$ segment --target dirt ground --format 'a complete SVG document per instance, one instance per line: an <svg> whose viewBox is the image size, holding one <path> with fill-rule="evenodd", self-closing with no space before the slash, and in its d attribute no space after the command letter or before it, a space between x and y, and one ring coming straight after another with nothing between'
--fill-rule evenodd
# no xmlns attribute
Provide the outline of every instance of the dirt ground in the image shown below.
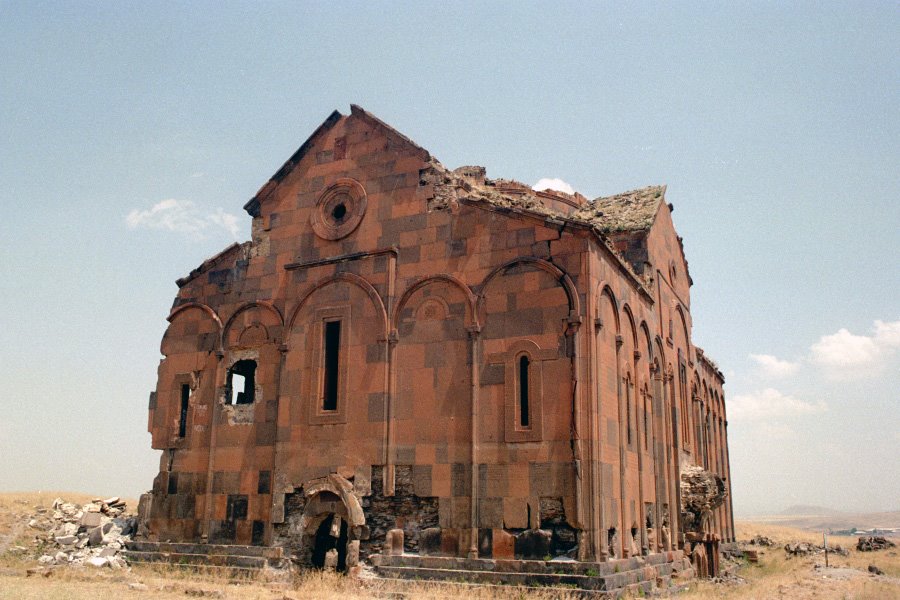
<svg viewBox="0 0 900 600"><path fill-rule="evenodd" d="M16 548L28 548L31 540L26 518L36 505L47 506L58 496L74 502L88 502L90 496L47 492L40 494L0 494L0 600L115 598L121 600L156 598L164 599L215 598L242 600L273 600L390 598L394 599L457 598L463 593L467 600L543 600L566 597L553 593L512 588L459 585L434 585L423 582L412 582L401 589L379 580L355 580L327 573L312 573L287 581L266 581L262 576L238 579L169 567L139 565L126 569L71 567L39 568L35 556ZM789 558L784 550L784 543L803 541L822 544L821 534L776 525L747 522L737 522L738 541L745 542L757 534L772 538L776 545L757 548L760 562L753 564L743 561L726 562L731 573L723 582L695 581L675 597L685 600L727 599L796 599L801 600L824 599L900 599L900 548L864 553L855 550L856 538L829 537L829 546L840 545L851 551L847 557L829 554L829 568L825 567L823 554ZM875 565L886 574L877 576L868 572L868 565Z"/></svg>

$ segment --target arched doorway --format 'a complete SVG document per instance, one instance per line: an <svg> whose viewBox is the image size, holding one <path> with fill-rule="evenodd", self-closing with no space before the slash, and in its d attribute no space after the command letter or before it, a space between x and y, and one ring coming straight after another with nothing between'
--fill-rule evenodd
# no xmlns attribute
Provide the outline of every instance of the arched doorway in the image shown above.
<svg viewBox="0 0 900 600"><path fill-rule="evenodd" d="M295 564L301 568L324 568L329 551L336 551L337 559L333 564L338 571L344 571L358 564L360 540L368 539L369 533L359 498L355 492L351 483L336 473L326 477L308 481L294 493L284 496L285 516L284 523L275 526L276 544L282 546Z"/></svg>

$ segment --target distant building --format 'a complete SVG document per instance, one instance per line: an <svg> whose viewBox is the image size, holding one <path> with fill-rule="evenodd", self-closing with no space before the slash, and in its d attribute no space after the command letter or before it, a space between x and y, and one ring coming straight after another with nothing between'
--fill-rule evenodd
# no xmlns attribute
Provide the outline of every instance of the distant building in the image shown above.
<svg viewBox="0 0 900 600"><path fill-rule="evenodd" d="M343 564L382 550L389 530L403 529L406 550L448 555L537 558L567 554L586 562L660 553L683 546L679 472L690 463L717 474L727 489L730 481L722 373L691 340L690 274L662 186L591 200L577 194L535 190L514 181L487 179L484 167L444 168L431 154L356 105L348 116L334 112L244 207L252 218L252 241L228 247L181 280L162 343L158 385L150 400L149 432L162 457L152 493L142 501L148 540L282 546L301 564L322 564L325 549L336 548ZM729 501L704 517L706 535L727 541L735 539Z"/></svg>

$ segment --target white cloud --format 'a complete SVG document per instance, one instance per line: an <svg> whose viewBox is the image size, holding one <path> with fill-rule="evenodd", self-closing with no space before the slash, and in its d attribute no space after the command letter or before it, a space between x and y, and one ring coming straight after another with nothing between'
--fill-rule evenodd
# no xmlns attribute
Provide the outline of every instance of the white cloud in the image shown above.
<svg viewBox="0 0 900 600"><path fill-rule="evenodd" d="M237 240L239 229L238 217L230 213L226 213L220 208L218 208L216 213L208 217L211 222L229 231L232 236Z"/></svg>
<svg viewBox="0 0 900 600"><path fill-rule="evenodd" d="M797 435L796 431L788 425L776 422L769 422L763 421L753 428L755 437L768 440L787 440L795 438Z"/></svg>
<svg viewBox="0 0 900 600"><path fill-rule="evenodd" d="M761 391L740 395L732 396L728 402L728 413L729 419L750 421L817 413L827 410L827 406L822 402L815 404L801 400L772 388L766 388Z"/></svg>
<svg viewBox="0 0 900 600"><path fill-rule="evenodd" d="M167 199L159 202L146 210L132 209L125 219L128 226L133 229L140 228L164 230L204 237L209 227L218 227L227 231L236 239L238 234L238 216L223 212L220 207L215 213L206 214L199 209L194 202L187 200Z"/></svg>
<svg viewBox="0 0 900 600"><path fill-rule="evenodd" d="M890 322L874 321L874 334L870 336L852 334L844 327L833 334L824 336L810 347L812 361L831 370L831 374L837 376L860 375L869 373L880 368L900 345L900 320Z"/></svg>
<svg viewBox="0 0 900 600"><path fill-rule="evenodd" d="M539 191L546 190L548 189L561 191L570 194L574 194L575 192L574 188L566 182L557 178L542 178L532 186L532 190Z"/></svg>
<svg viewBox="0 0 900 600"><path fill-rule="evenodd" d="M799 370L801 366L799 362L791 362L786 360L782 360L772 355L762 354L750 354L749 357L756 362L763 374L769 377L785 377L794 374Z"/></svg>

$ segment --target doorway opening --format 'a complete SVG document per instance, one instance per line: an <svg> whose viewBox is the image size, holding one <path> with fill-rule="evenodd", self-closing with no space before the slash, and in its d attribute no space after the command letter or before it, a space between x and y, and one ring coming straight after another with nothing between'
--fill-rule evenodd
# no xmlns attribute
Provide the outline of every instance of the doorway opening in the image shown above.
<svg viewBox="0 0 900 600"><path fill-rule="evenodd" d="M347 547L348 539L348 528L346 520L330 513L319 525L314 536L314 544L312 556L312 563L315 568L321 569L325 567L327 553L332 550L337 550L337 558L336 571L341 572L346 570Z"/></svg>

